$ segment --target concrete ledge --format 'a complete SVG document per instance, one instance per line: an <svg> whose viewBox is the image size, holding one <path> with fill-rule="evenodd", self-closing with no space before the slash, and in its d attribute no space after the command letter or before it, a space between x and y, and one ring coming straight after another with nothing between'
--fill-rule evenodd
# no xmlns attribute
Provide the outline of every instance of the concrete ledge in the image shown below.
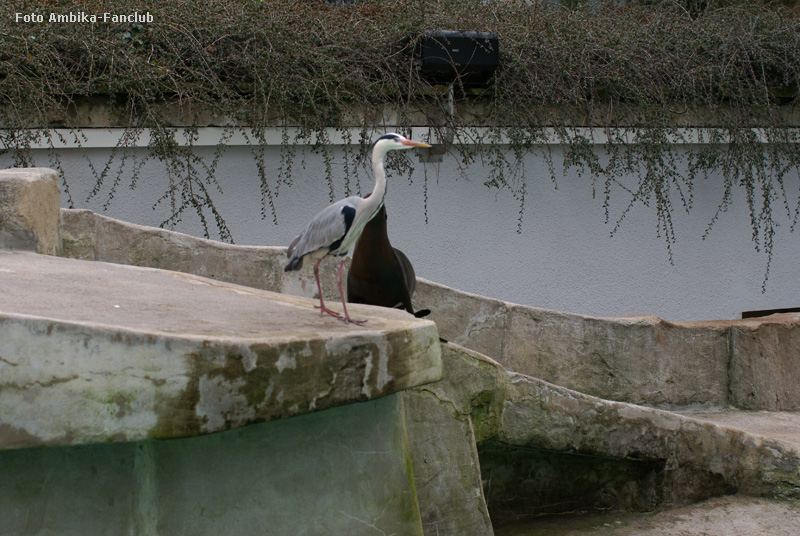
<svg viewBox="0 0 800 536"><path fill-rule="evenodd" d="M319 316L313 301L215 281L186 274L112 264L0 251L0 264L6 289L0 295L0 448L91 443L191 436L230 429L252 422L282 418L349 403L372 399L441 378L440 348L435 324L398 311L354 305L353 316L369 319L367 327L347 326L332 318Z"/></svg>
<svg viewBox="0 0 800 536"><path fill-rule="evenodd" d="M721 407L734 406L745 409L800 410L800 389L793 379L800 366L800 314L774 315L758 319L693 322L668 322L653 316L637 316L613 318L590 317L513 304L463 292L431 281L419 280L415 303L421 308L429 308L443 338L492 357L508 369L602 398L660 407L667 409L691 406Z"/></svg>
<svg viewBox="0 0 800 536"><path fill-rule="evenodd" d="M88 210L60 209L61 245L58 256L178 271L227 282L270 291L314 298L317 287L310 269L285 273L282 269L286 262L286 247L240 246L196 237L172 231L133 224L100 215ZM335 294L336 262L326 262L321 264L320 271L325 298L339 300L339 295Z"/></svg>

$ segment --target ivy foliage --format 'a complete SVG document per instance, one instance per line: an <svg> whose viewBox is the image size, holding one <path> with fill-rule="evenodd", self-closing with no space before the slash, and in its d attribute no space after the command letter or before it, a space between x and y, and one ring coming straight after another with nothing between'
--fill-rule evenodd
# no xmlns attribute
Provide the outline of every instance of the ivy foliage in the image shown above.
<svg viewBox="0 0 800 536"><path fill-rule="evenodd" d="M517 0L362 0L355 2L326 2L315 0L149 0L18 0L0 20L0 147L15 165L31 165L33 142L44 139L54 146L52 127L62 127L80 144L86 124L80 107L96 101L112 106L115 121L126 133L107 162L91 166L97 182L93 195L109 190L109 203L120 183L134 182L146 160L162 161L168 177L162 202L170 204L171 215L164 225L178 221L187 211L199 215L208 236L213 228L223 240L233 239L212 200L219 190L214 173L230 136L238 132L249 137L262 184L263 216L275 218L274 200L281 185L290 185L299 142L309 142L325 158L332 195L334 176L329 134L331 127L345 137L345 168L352 171L389 114L401 130L420 124L433 127L465 166L479 159L490 166L489 187L509 189L520 202L519 231L522 227L527 182L521 162L533 150L550 159L546 146L555 137L564 147L564 165L588 173L605 203L608 220L611 195L622 195L628 208L615 220L615 231L631 208L641 203L655 207L657 229L669 248L675 242L672 213L691 209L695 180L713 175L724 178L724 194L710 228L740 190L749 204L754 245L772 260L776 225L786 217L794 229L800 213L800 196L791 179L800 167L798 124L800 117L800 24L796 2L717 0L631 0L627 2L568 2ZM493 31L500 39L500 66L490 86L476 90L454 82L454 107L447 91L422 77L414 51L424 30ZM51 14L151 13L153 22L97 23L49 23ZM267 128L283 128L282 162L277 181L265 168L262 145ZM213 159L199 159L191 144L203 124L225 127ZM136 160L132 147L145 128L150 133L148 157ZM42 15L43 23L18 22L14 13ZM411 163L401 158L392 163L402 171ZM51 151L54 166L59 167L57 151Z"/></svg>

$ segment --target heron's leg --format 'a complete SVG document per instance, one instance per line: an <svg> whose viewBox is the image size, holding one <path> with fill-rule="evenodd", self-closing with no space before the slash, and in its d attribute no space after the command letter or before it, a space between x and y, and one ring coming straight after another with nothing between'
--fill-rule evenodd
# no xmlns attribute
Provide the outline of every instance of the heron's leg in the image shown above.
<svg viewBox="0 0 800 536"><path fill-rule="evenodd" d="M350 317L347 311L345 298L344 297L342 287L342 278L343 266L346 260L341 260L337 278L337 284L340 294L344 311L344 317L339 319L347 323L353 323L359 325L364 325L368 320L355 320Z"/></svg>
<svg viewBox="0 0 800 536"><path fill-rule="evenodd" d="M321 309L320 316L322 316L326 313L337 318L342 319L340 314L330 309L325 306L319 276L319 266L322 260L323 259L319 259L314 266L314 272L318 288L318 292L320 300L320 305L315 307Z"/></svg>

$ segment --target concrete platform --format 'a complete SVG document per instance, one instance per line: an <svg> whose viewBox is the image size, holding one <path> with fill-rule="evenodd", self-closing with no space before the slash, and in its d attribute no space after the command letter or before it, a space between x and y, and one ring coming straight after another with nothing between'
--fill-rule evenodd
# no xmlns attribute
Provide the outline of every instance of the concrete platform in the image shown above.
<svg viewBox="0 0 800 536"><path fill-rule="evenodd" d="M369 320L366 327L347 325L330 317L320 317L312 300L239 286L175 272L0 250L0 443L0 449L48 445L66 445L183 437L237 428L247 423L288 417L339 405L372 399L439 379L442 371L436 325L399 311L353 305L352 316Z"/></svg>

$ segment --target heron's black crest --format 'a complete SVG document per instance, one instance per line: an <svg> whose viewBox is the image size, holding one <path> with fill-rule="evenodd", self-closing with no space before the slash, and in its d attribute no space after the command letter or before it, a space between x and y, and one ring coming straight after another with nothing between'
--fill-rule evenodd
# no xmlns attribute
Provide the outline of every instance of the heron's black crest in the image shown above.
<svg viewBox="0 0 800 536"><path fill-rule="evenodd" d="M392 139L397 140L395 139L400 139L399 135L394 133L390 133L384 135L377 139L375 143L378 141L386 139Z"/></svg>

